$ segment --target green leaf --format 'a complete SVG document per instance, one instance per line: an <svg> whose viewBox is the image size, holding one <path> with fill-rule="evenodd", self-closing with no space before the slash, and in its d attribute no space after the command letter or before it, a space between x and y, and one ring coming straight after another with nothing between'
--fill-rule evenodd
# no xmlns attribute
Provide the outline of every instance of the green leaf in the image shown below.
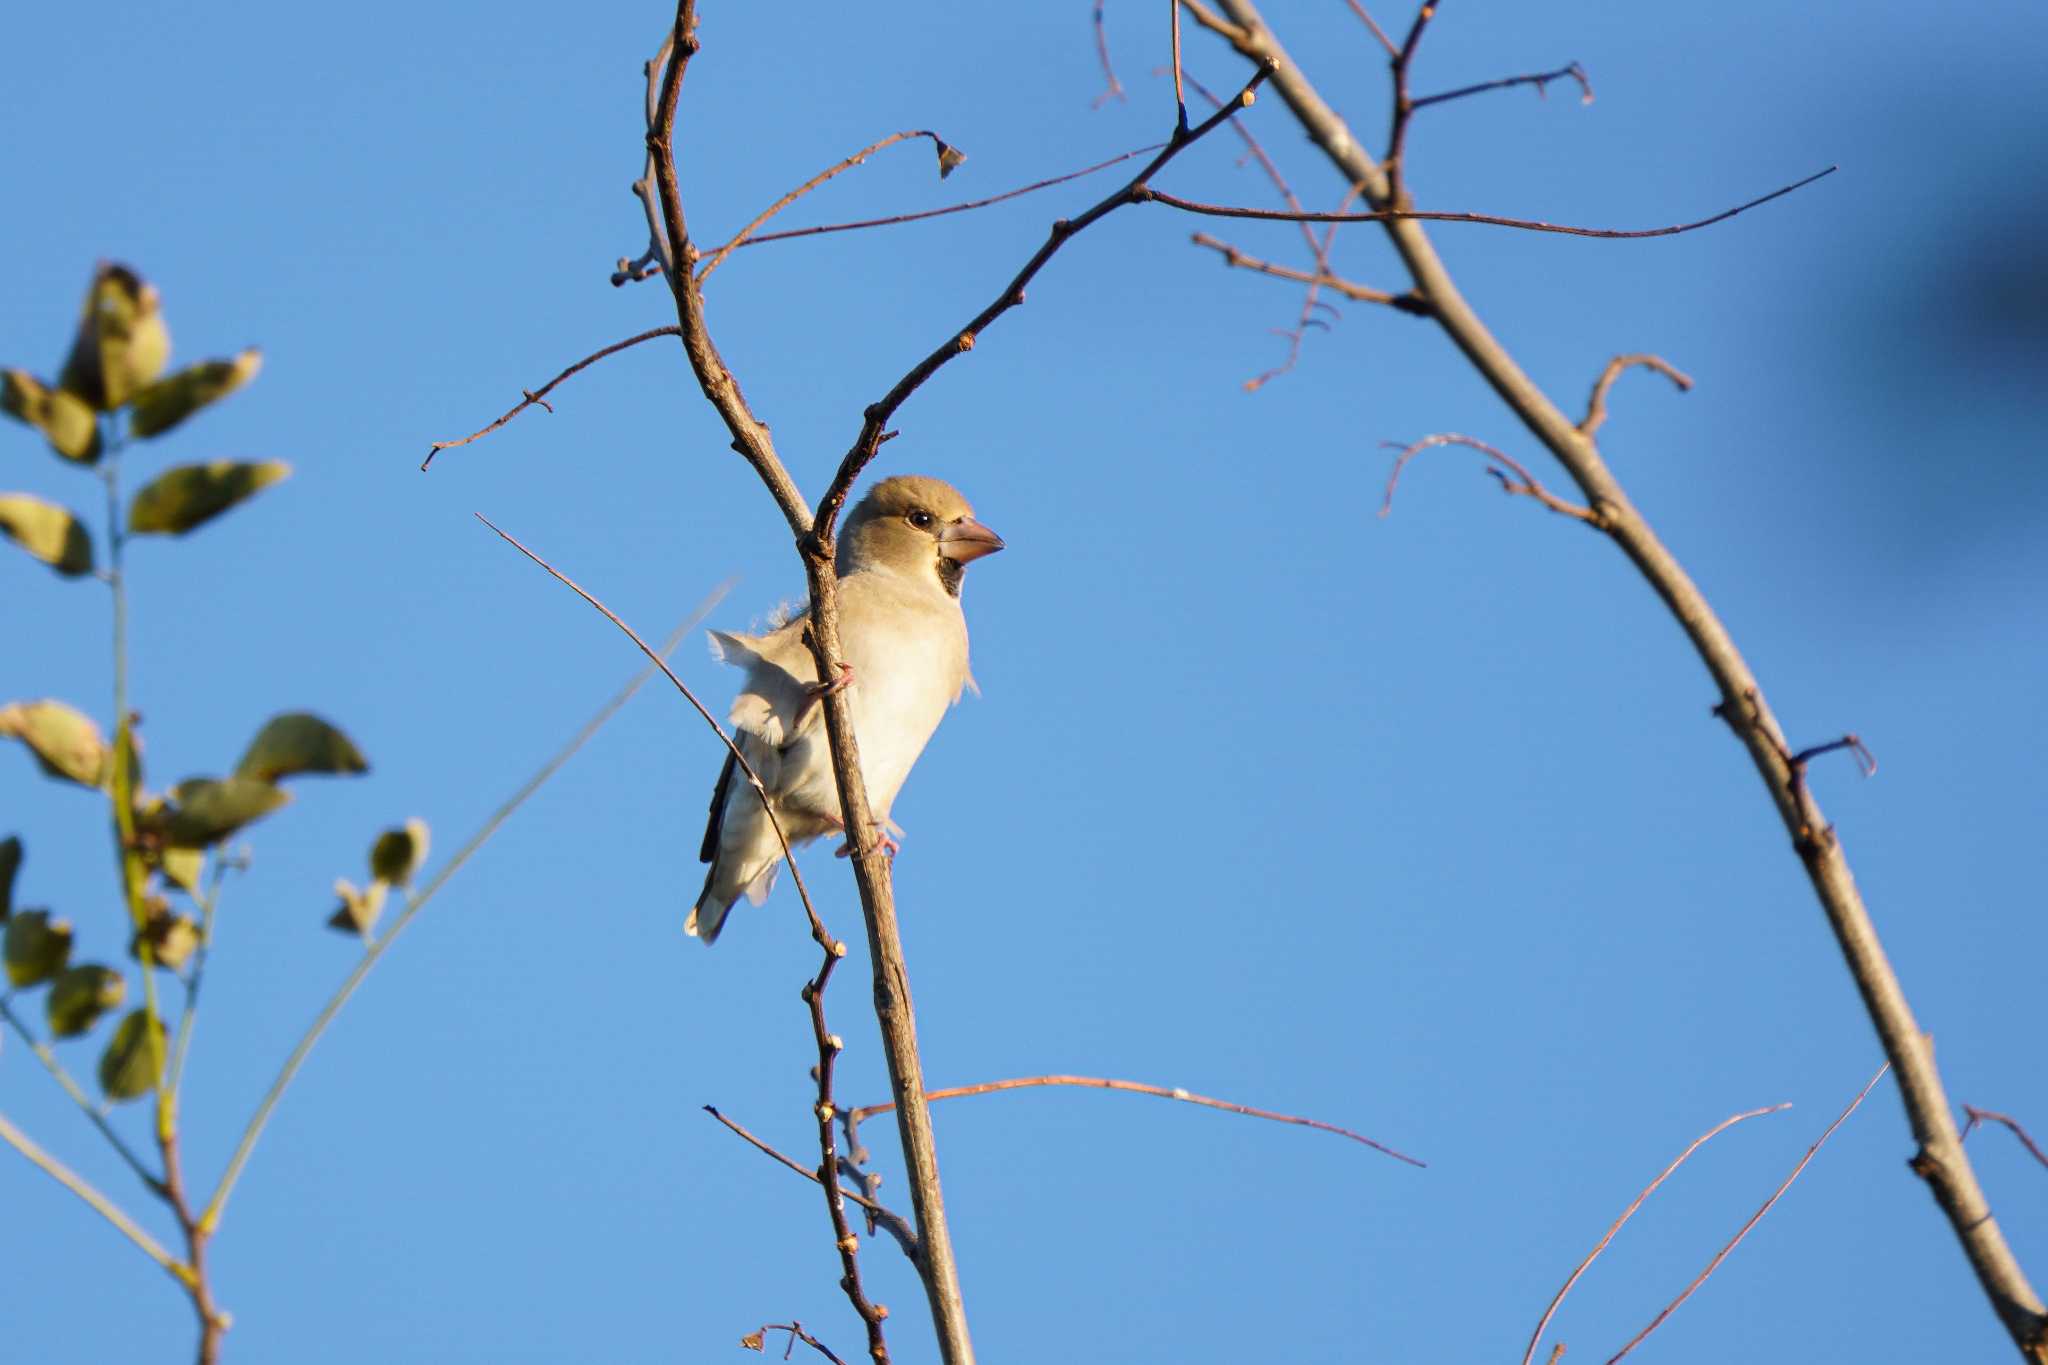
<svg viewBox="0 0 2048 1365"><path fill-rule="evenodd" d="M184 965L200 942L200 926L190 916L174 913L166 902L159 898L148 908L146 926L132 935L129 947L130 955L138 961L142 960L141 948L145 943L149 947L153 963L160 968L176 971Z"/></svg>
<svg viewBox="0 0 2048 1365"><path fill-rule="evenodd" d="M19 738L27 745L46 774L95 788L100 785L106 767L108 748L95 723L87 716L62 702L46 699L0 706L0 738Z"/></svg>
<svg viewBox="0 0 2048 1365"><path fill-rule="evenodd" d="M413 817L402 828L390 829L379 835L370 852L370 869L374 879L402 887L408 885L426 858L430 840L428 827L425 821Z"/></svg>
<svg viewBox="0 0 2048 1365"><path fill-rule="evenodd" d="M236 776L271 782L300 773L357 774L369 771L366 760L349 737L333 725L310 713L280 713L266 722L236 767Z"/></svg>
<svg viewBox="0 0 2048 1365"><path fill-rule="evenodd" d="M336 879L335 890L342 904L326 921L330 927L367 939L382 912L388 893L388 884L380 879L360 893L348 879Z"/></svg>
<svg viewBox="0 0 2048 1365"><path fill-rule="evenodd" d="M263 780L237 776L223 779L192 778L171 789L171 805L160 816L159 832L167 845L178 848L201 848L215 843L292 800L291 795Z"/></svg>
<svg viewBox="0 0 2048 1365"><path fill-rule="evenodd" d="M22 910L8 919L0 946L9 983L14 988L29 987L49 979L62 970L68 960L73 940L73 929L67 920L52 920L50 910Z"/></svg>
<svg viewBox="0 0 2048 1365"><path fill-rule="evenodd" d="M129 529L133 533L183 534L218 516L259 491L288 477L292 467L284 461L244 462L222 460L172 467L136 493L130 508Z"/></svg>
<svg viewBox="0 0 2048 1365"><path fill-rule="evenodd" d="M26 493L0 494L0 532L64 577L75 577L90 573L95 565L90 535L82 523L66 508Z"/></svg>
<svg viewBox="0 0 2048 1365"><path fill-rule="evenodd" d="M56 978L46 1001L46 1012L53 1036L72 1037L87 1032L104 1013L119 1006L125 998L126 982L120 973L101 964L85 964L69 968Z"/></svg>
<svg viewBox="0 0 2048 1365"><path fill-rule="evenodd" d="M0 410L40 430L55 451L68 460L89 465L96 462L101 452L100 433L94 411L84 400L62 389L52 389L24 370L8 369L0 372Z"/></svg>
<svg viewBox="0 0 2048 1365"><path fill-rule="evenodd" d="M187 893L196 895L204 864L204 852L196 849L164 848L157 857L156 862L165 879Z"/></svg>
<svg viewBox="0 0 2048 1365"><path fill-rule="evenodd" d="M161 315L159 292L124 265L101 263L91 284L74 343L59 381L62 388L103 412L119 408L162 373L170 355L170 339Z"/></svg>
<svg viewBox="0 0 2048 1365"><path fill-rule="evenodd" d="M0 843L0 922L4 922L11 914L13 886L23 859L23 846L19 836L10 836Z"/></svg>
<svg viewBox="0 0 2048 1365"><path fill-rule="evenodd" d="M154 1090L166 1053L163 1027L160 1020L151 1019L144 1009L135 1009L124 1017L100 1059L97 1075L103 1092L110 1101L134 1100Z"/></svg>
<svg viewBox="0 0 2048 1365"><path fill-rule="evenodd" d="M230 360L212 360L193 365L157 381L136 395L130 413L130 435L148 439L176 427L199 409L227 396L254 378L261 368L261 352L249 347Z"/></svg>

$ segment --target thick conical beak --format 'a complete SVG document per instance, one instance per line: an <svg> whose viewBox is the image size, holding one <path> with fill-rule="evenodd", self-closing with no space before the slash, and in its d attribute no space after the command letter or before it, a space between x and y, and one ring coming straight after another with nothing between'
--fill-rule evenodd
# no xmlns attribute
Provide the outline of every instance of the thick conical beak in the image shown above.
<svg viewBox="0 0 2048 1365"><path fill-rule="evenodd" d="M938 536L940 554L962 564L1004 549L1006 543L994 531L970 517L964 517L947 525Z"/></svg>

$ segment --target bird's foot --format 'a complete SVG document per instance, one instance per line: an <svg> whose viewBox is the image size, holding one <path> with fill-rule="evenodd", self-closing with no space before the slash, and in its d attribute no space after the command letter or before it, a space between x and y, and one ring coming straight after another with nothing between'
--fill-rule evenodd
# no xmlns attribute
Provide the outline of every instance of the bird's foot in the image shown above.
<svg viewBox="0 0 2048 1365"><path fill-rule="evenodd" d="M842 692L854 682L854 669L850 663L842 660L837 665L836 676L831 681L806 684L804 690L807 699L802 708L799 719L807 717L811 709L826 697Z"/></svg>
<svg viewBox="0 0 2048 1365"><path fill-rule="evenodd" d="M900 843L884 830L880 835L873 849L881 851L893 860L900 852ZM835 850L835 857L846 858L853 856L852 843L849 841Z"/></svg>

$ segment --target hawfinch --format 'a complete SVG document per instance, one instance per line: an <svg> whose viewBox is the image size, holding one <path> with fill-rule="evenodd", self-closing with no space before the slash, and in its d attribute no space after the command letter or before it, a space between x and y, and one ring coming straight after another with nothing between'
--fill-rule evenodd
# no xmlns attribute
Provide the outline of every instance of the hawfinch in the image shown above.
<svg viewBox="0 0 2048 1365"><path fill-rule="evenodd" d="M945 712L970 683L968 635L959 597L966 564L1005 547L1000 537L974 519L969 503L951 485L930 477L898 476L881 481L849 512L839 537L836 566L843 661L839 679L821 684L805 635L805 613L762 636L712 632L714 656L746 673L729 715L734 740L760 779L792 848L843 829L820 697L845 688L873 817L891 851L889 814L893 801ZM728 753L714 791L699 859L711 866L684 931L710 945L740 895L757 905L766 899L781 865L781 848L762 800Z"/></svg>

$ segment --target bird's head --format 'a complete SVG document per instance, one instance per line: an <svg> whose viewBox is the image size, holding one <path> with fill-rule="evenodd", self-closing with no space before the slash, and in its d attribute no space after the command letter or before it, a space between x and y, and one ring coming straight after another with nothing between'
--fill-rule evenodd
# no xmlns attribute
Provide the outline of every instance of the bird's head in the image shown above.
<svg viewBox="0 0 2048 1365"><path fill-rule="evenodd" d="M974 519L971 506L957 490L940 479L903 474L877 483L847 516L839 541L838 566L840 574L877 569L907 575L930 574L952 596L958 596L966 563L1005 548L1000 536Z"/></svg>

